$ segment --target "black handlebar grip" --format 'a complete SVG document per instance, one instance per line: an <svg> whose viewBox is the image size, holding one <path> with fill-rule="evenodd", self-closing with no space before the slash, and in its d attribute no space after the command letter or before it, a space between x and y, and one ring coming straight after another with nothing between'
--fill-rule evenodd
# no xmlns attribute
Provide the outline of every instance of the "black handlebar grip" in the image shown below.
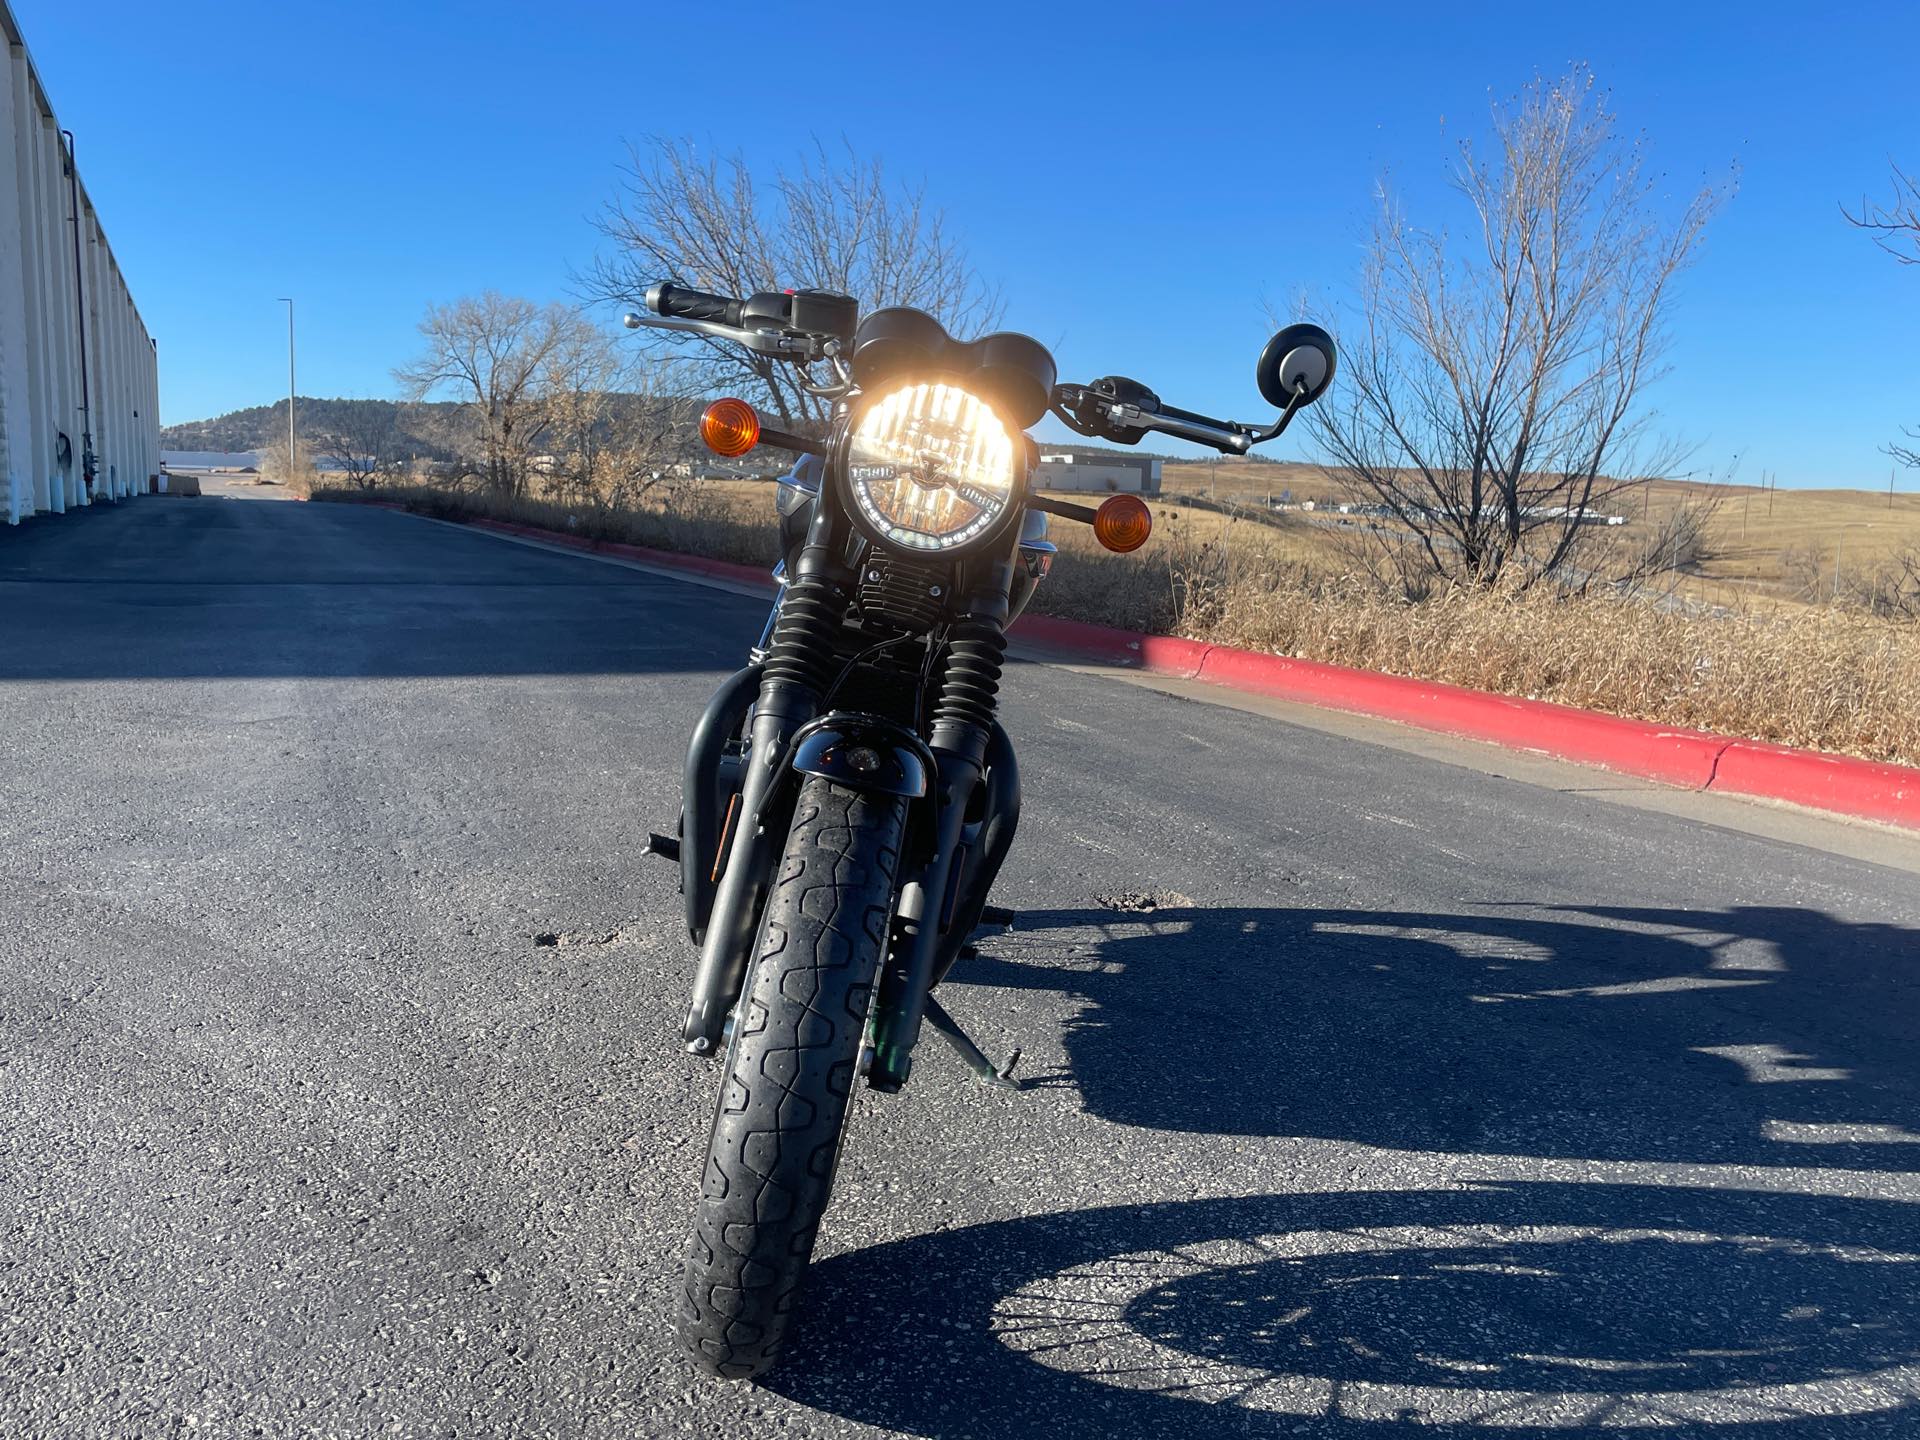
<svg viewBox="0 0 1920 1440"><path fill-rule="evenodd" d="M711 321L737 326L741 323L743 304L741 300L660 281L649 288L645 297L647 308L664 317Z"/></svg>

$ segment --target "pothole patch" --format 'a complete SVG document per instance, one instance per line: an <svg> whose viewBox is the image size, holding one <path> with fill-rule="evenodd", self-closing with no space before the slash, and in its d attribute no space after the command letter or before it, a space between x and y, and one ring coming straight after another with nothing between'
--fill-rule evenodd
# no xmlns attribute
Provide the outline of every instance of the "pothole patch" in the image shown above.
<svg viewBox="0 0 1920 1440"><path fill-rule="evenodd" d="M617 929L609 931L594 931L574 930L538 932L531 937L535 948L553 948L579 946L599 946L617 944L623 939L623 932Z"/></svg>
<svg viewBox="0 0 1920 1440"><path fill-rule="evenodd" d="M1177 891L1127 892L1094 895L1094 902L1103 908L1130 914L1147 914L1166 909L1180 909L1195 908L1197 901Z"/></svg>

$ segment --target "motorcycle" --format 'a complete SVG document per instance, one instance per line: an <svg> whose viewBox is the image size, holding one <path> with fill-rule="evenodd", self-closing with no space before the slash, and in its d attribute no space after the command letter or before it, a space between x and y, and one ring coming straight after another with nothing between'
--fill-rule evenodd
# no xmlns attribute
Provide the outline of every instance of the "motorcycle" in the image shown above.
<svg viewBox="0 0 1920 1440"><path fill-rule="evenodd" d="M1330 335L1309 323L1282 328L1259 355L1256 386L1280 415L1259 427L1171 407L1144 384L1119 376L1060 384L1050 352L1027 335L999 332L962 342L927 313L895 306L860 316L853 298L813 289L730 298L663 281L625 324L694 334L797 366L799 383L832 407L824 438L781 432L740 399L715 400L700 416L701 437L718 455L737 459L763 443L799 456L778 483L779 595L748 664L721 685L692 731L676 832L649 836L648 850L678 865L688 933L699 953L682 1038L692 1055L724 1058L679 1308L678 1335L693 1361L718 1377L750 1378L777 1362L832 1186L854 1085L895 1093L907 1082L922 1027L932 1027L982 1080L1008 1086L1019 1051L995 1065L934 996L979 932L1013 920L988 899L1017 829L1022 795L1014 748L995 711L1008 630L1054 562L1049 519L1086 523L1106 549L1129 553L1149 539L1152 514L1138 494L1115 493L1096 509L1037 493L1038 447L1026 432L1049 413L1079 435L1126 446L1155 431L1238 455L1275 438L1332 383L1337 357Z"/></svg>

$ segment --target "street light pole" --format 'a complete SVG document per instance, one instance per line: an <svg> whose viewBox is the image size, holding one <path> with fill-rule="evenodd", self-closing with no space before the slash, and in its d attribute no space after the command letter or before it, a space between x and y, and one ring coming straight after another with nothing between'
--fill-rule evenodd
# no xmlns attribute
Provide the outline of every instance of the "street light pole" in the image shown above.
<svg viewBox="0 0 1920 1440"><path fill-rule="evenodd" d="M289 297L278 297L287 307L289 371L288 467L287 484L292 485L297 467L297 449L295 411L295 350L294 327L294 300Z"/></svg>

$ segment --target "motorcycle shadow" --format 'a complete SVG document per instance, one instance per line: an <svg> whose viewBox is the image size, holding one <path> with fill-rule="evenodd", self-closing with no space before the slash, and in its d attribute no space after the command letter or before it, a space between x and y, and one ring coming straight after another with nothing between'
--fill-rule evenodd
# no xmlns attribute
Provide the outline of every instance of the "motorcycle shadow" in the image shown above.
<svg viewBox="0 0 1920 1440"><path fill-rule="evenodd" d="M1133 1206L1035 1217L916 1237L820 1262L809 1281L808 1323L768 1388L834 1414L941 1440L1248 1434L1370 1435L1400 1425L1442 1434L1494 1428L1508 1437L1546 1437L1644 1427L1725 1438L1912 1434L1920 1387L1920 1264L1912 1207L1888 1202L1643 1186L1504 1183L1456 1190L1274 1196Z"/></svg>
<svg viewBox="0 0 1920 1440"><path fill-rule="evenodd" d="M965 1012L967 985L1065 991L1087 1002L1066 1026L1066 1070L1035 1075L1029 1084L1077 1087L1089 1112L1121 1124L1200 1134L1322 1137L1411 1150L1901 1170L1920 1169L1920 1048L1912 1043L1912 997L1920 929L1845 921L1813 910L1774 906L1692 911L1514 906L1491 912L1450 914L1241 908L1168 910L1137 916L1096 909L1029 913L955 972L955 1011Z"/></svg>

